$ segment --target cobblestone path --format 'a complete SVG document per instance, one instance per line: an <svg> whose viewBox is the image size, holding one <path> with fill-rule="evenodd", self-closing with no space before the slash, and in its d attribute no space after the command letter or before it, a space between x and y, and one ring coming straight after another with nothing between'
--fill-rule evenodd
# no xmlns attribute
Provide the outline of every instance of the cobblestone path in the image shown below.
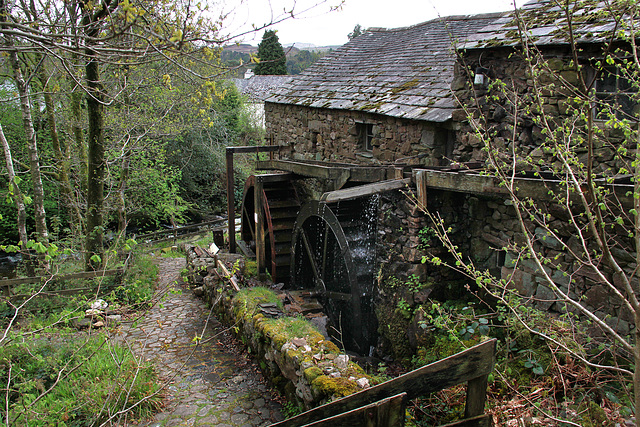
<svg viewBox="0 0 640 427"><path fill-rule="evenodd" d="M178 284L180 270L185 266L185 260L176 258L159 258L157 263L160 271L158 291L166 293L164 298L136 322L123 325L120 338L146 360L153 361L163 381L167 382L166 392L167 398L164 410L152 419L143 422L138 426L159 427L186 426L265 426L282 419L280 406L272 397L269 386L259 372L254 362L249 359L245 352L240 350L203 302L188 289ZM201 335L201 345L194 346L194 337Z"/></svg>

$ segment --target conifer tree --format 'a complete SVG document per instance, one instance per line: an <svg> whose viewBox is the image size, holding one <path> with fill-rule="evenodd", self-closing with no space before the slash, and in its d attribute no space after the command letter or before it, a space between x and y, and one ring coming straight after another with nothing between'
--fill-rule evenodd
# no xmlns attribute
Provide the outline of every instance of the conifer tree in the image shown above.
<svg viewBox="0 0 640 427"><path fill-rule="evenodd" d="M267 30L264 34L262 40L258 46L258 50L257 55L260 61L254 71L256 75L287 75L286 60L286 56L283 48L279 41L276 31L272 30Z"/></svg>

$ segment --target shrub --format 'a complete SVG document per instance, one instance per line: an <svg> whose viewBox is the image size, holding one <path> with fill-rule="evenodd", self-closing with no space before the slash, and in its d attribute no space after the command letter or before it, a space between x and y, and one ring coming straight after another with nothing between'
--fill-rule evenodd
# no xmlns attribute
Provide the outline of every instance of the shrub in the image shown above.
<svg viewBox="0 0 640 427"><path fill-rule="evenodd" d="M10 425L48 426L79 426L99 424L108 420L109 416L144 399L140 404L132 408L132 414L139 416L149 414L159 406L157 376L149 364L139 365L130 351L109 341L103 336L73 336L62 334L51 337L22 342L15 341L0 348L0 382L9 387L0 408L3 420L9 420Z"/></svg>

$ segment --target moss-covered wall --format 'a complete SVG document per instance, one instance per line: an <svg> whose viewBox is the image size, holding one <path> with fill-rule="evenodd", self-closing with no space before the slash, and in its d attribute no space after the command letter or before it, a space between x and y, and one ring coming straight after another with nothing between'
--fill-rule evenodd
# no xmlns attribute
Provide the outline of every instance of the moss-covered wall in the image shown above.
<svg viewBox="0 0 640 427"><path fill-rule="evenodd" d="M369 386L369 376L333 343L327 339L303 317L282 315L273 318L265 315L260 308L260 303L281 308L281 298L272 290L262 287L248 287L236 292L225 281L219 280L222 276L214 273L215 260L207 257L199 257L191 247L186 247L188 276L190 283L201 287L204 297L214 308L220 320L229 325L235 326L238 334L256 356L265 375L294 402L307 409L323 404L330 400L348 395ZM238 256L221 254L221 258L230 260L229 269Z"/></svg>

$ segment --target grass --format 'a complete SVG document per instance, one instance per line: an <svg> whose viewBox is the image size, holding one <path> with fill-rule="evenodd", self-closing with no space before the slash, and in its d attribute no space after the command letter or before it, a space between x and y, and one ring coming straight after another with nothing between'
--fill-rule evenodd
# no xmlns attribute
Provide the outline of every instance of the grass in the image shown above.
<svg viewBox="0 0 640 427"><path fill-rule="evenodd" d="M48 426L77 426L98 425L108 420L110 416L144 399L141 404L132 409L130 415L146 416L158 409L161 397L156 394L159 389L154 371L149 364L139 364L128 350L109 341L102 335L74 335L62 332L48 337L35 339L25 342L14 341L0 348L0 384L9 385L9 393L3 393L0 408L2 418L1 425L8 420L10 425Z"/></svg>
<svg viewBox="0 0 640 427"><path fill-rule="evenodd" d="M149 254L138 254L126 273L121 284L112 291L107 298L110 303L115 306L127 306L133 308L144 306L149 302L153 295L158 274L158 267L154 264L153 259Z"/></svg>
<svg viewBox="0 0 640 427"><path fill-rule="evenodd" d="M282 303L275 292L267 288L261 287L242 288L234 297L234 310L236 317L248 320L256 314L258 304L275 303L282 310Z"/></svg>
<svg viewBox="0 0 640 427"><path fill-rule="evenodd" d="M84 317L84 311L95 295L77 295L52 296L36 298L20 310L19 322L13 325L6 339L0 342L0 384L8 389L0 393L0 425L59 426L78 426L99 425L121 410L128 417L144 417L158 409L161 397L155 394L160 387L152 366L138 361L129 350L110 341L102 334L90 336L69 327L71 319ZM138 248L121 282L99 296L109 302L109 309L128 311L147 307L154 294L158 271L152 257ZM51 283L46 290L92 287L104 289L112 278ZM0 324L2 333L15 312L4 300L0 305ZM34 292L36 285L24 285L20 292ZM129 411L130 407L142 399L146 400ZM122 425L122 420L114 419L114 424Z"/></svg>

